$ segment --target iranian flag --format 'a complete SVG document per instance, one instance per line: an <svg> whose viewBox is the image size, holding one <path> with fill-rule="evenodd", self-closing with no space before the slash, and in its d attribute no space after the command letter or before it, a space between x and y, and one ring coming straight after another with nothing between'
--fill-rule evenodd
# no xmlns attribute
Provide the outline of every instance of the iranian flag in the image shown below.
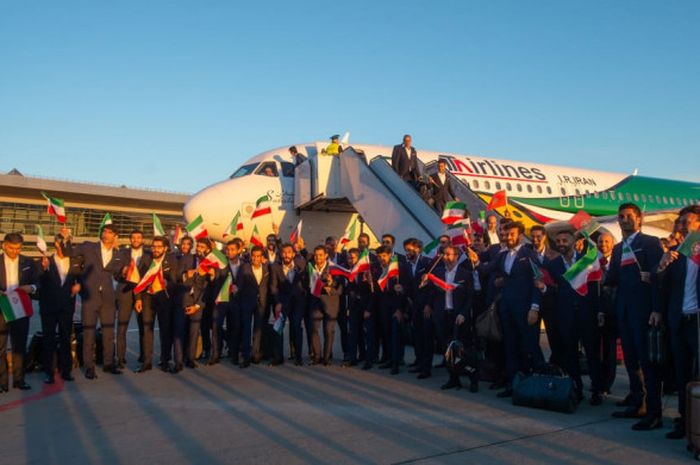
<svg viewBox="0 0 700 465"><path fill-rule="evenodd" d="M160 220L157 215L154 212L152 215L153 231L153 235L156 236L164 236L167 234L166 233L162 225Z"/></svg>
<svg viewBox="0 0 700 465"><path fill-rule="evenodd" d="M468 230L462 225L455 225L450 227L446 230L445 234L450 237L451 244L456 247L467 247L471 244L468 235Z"/></svg>
<svg viewBox="0 0 700 465"><path fill-rule="evenodd" d="M378 283L382 291L385 289L390 279L399 276L399 269L398 258L395 254L391 259L389 265L383 270L381 275L379 279L378 278Z"/></svg>
<svg viewBox="0 0 700 465"><path fill-rule="evenodd" d="M679 253L684 255L695 263L700 266L700 232L694 231L688 234L685 238L683 242L678 249Z"/></svg>
<svg viewBox="0 0 700 465"><path fill-rule="evenodd" d="M455 201L451 201L446 203L442 216L442 222L446 224L452 224L463 219L466 211L466 205L462 202Z"/></svg>
<svg viewBox="0 0 700 465"><path fill-rule="evenodd" d="M227 265L228 261L225 255L220 251L215 248L206 256L202 259L198 267L198 269L205 273L212 269L223 269Z"/></svg>
<svg viewBox="0 0 700 465"><path fill-rule="evenodd" d="M361 253L356 264L352 267L351 273L350 280L354 280L357 275L365 272L369 270L371 265L369 253L369 249L364 249Z"/></svg>
<svg viewBox="0 0 700 465"><path fill-rule="evenodd" d="M51 197L42 191L41 195L47 200L47 213L51 215L55 215L60 223L65 223L66 219L65 212L64 201L61 199Z"/></svg>
<svg viewBox="0 0 700 465"><path fill-rule="evenodd" d="M145 274L137 284L133 291L136 295L147 289L149 294L154 294L163 290L165 290L165 283L162 271L161 265L154 260Z"/></svg>
<svg viewBox="0 0 700 465"><path fill-rule="evenodd" d="M431 258L434 258L439 250L440 242L439 238L436 238L427 244L426 244L423 250L423 254Z"/></svg>
<svg viewBox="0 0 700 465"><path fill-rule="evenodd" d="M455 289L456 287L455 285L447 282L439 278L432 273L428 273L427 275L427 279L429 280L438 287L444 290L445 291L451 291Z"/></svg>
<svg viewBox="0 0 700 465"><path fill-rule="evenodd" d="M216 304L224 302L229 302L231 294L235 293L235 286L232 281L231 273L228 273L226 278L219 291L215 300Z"/></svg>
<svg viewBox="0 0 700 465"><path fill-rule="evenodd" d="M186 226L187 231L189 236L194 238L196 240L203 238L208 236L208 232L203 224L203 220L202 215L198 215L193 221Z"/></svg>
<svg viewBox="0 0 700 465"><path fill-rule="evenodd" d="M309 288L312 295L316 297L320 297L322 292L323 285L323 281L321 276L323 271L320 272L310 263L307 264L307 269L309 276Z"/></svg>
<svg viewBox="0 0 700 465"><path fill-rule="evenodd" d="M126 275L126 281L131 283L138 284L141 279L140 274L138 268L134 259L132 258L128 267Z"/></svg>
<svg viewBox="0 0 700 465"><path fill-rule="evenodd" d="M507 195L505 190L500 190L495 192L492 197L486 209L489 210L494 210L498 208L505 207L508 205L507 199Z"/></svg>
<svg viewBox="0 0 700 465"><path fill-rule="evenodd" d="M295 244L301 236L303 218L302 220L301 217L296 227L292 232L290 235L290 239L289 239L291 244Z"/></svg>
<svg viewBox="0 0 700 465"><path fill-rule="evenodd" d="M534 280L542 280L543 283L548 286L554 286L555 282L553 278L549 272L545 268L541 266L536 263L531 259L529 259L530 263L533 273Z"/></svg>
<svg viewBox="0 0 700 465"><path fill-rule="evenodd" d="M620 266L625 266L633 264L637 264L639 266L636 256L631 248L627 242L623 241L622 249L621 260Z"/></svg>
<svg viewBox="0 0 700 465"><path fill-rule="evenodd" d="M276 317L273 322L272 328L278 335L282 335L284 328L286 320L286 316L285 315L281 310L278 315Z"/></svg>
<svg viewBox="0 0 700 465"><path fill-rule="evenodd" d="M104 216L98 229L98 238L100 238L101 240L102 232L105 226L113 224L113 222L111 214L109 212L104 215Z"/></svg>
<svg viewBox="0 0 700 465"><path fill-rule="evenodd" d="M23 318L33 316L33 310L30 298L28 294L19 289L12 289L0 294L0 310L5 321L6 322L11 322Z"/></svg>
<svg viewBox="0 0 700 465"><path fill-rule="evenodd" d="M341 250L345 248L346 245L352 241L356 240L358 233L357 217L355 218L348 228L344 233L339 242L340 246L341 246Z"/></svg>
<svg viewBox="0 0 700 465"><path fill-rule="evenodd" d="M271 204L271 200L268 195L264 195L257 200L255 209L250 218L253 219L272 213Z"/></svg>
<svg viewBox="0 0 700 465"><path fill-rule="evenodd" d="M264 245L260 236L260 234L258 230L257 225L255 225L251 234L250 243L251 248L254 246L264 247Z"/></svg>
<svg viewBox="0 0 700 465"><path fill-rule="evenodd" d="M46 255L47 251L47 245L44 234L43 229L41 225L37 225L37 238L36 245L40 252L44 255Z"/></svg>
<svg viewBox="0 0 700 465"><path fill-rule="evenodd" d="M333 276L341 276L350 279L353 277L352 270L346 269L348 268L343 267L332 261L329 261L329 273Z"/></svg>
<svg viewBox="0 0 700 465"><path fill-rule="evenodd" d="M179 224L177 224L175 229L173 233L173 239L172 237L173 242L173 246L175 246L179 245L181 241L184 236L183 230Z"/></svg>
<svg viewBox="0 0 700 465"><path fill-rule="evenodd" d="M597 281L601 279L602 272L597 249L589 244L586 254L579 259L564 273L563 277L569 282L572 287L579 295L584 296L588 294L588 282Z"/></svg>
<svg viewBox="0 0 700 465"><path fill-rule="evenodd" d="M240 210L239 210L228 225L224 231L223 236L225 238L230 235L237 236L239 231L243 231L243 225Z"/></svg>

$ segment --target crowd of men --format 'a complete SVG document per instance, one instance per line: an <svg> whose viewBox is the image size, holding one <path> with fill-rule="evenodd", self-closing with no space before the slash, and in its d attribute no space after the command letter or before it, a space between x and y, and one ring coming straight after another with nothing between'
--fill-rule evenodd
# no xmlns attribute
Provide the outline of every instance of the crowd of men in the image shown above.
<svg viewBox="0 0 700 465"><path fill-rule="evenodd" d="M668 438L685 436L685 386L693 377L697 348L699 277L696 263L676 251L674 243L665 254L659 239L641 232L642 212L634 203L620 205L618 220L624 239L616 245L612 234L602 229L596 236L603 278L589 283L585 297L575 291L563 275L593 245L577 236L573 228L563 228L549 238L542 226L533 226L527 237L522 223L489 215L483 233L470 231L470 247L456 247L443 235L434 258L424 255L422 241L413 238L403 241L401 254L392 234L383 234L380 247L370 251L370 236L360 233L356 247L340 251L334 237L307 250L302 237L294 244L282 242L272 233L264 246L249 247L237 237L222 246L227 261L215 267L208 258L214 245L209 239L184 237L175 247L163 236L153 237L147 250L142 231L131 231L128 246L119 247L115 227L106 224L99 241L73 244L67 227L54 237L54 253L36 262L20 254L24 238L16 232L5 235L0 270L0 291L20 290L38 300L44 339L45 382L53 384L56 373L67 381L73 380L70 341L76 296L80 294L84 374L87 379L96 379L95 335L99 323L104 373L119 375L127 364L127 329L134 313L139 326L139 374L157 368L176 374L199 364L214 365L225 359L243 369L262 362L275 366L285 362L285 351L294 365L305 365L305 351L310 365L330 365L342 359L342 366L385 369L394 376L405 366L420 379L430 378L451 340L460 339L465 347L482 352L482 360L467 373L470 391L476 392L482 379L502 397L512 396L512 381L518 372L528 373L546 360L540 344L540 321L544 320L550 355L549 361L565 369L573 380L578 400L583 400L585 389L579 361L579 346L584 348L590 380L589 404L600 405L615 381L616 341L621 338L630 389L614 416L639 419L632 428L644 431L662 426L661 385L666 368L650 361L647 332L650 326L667 325L681 413ZM13 388L31 389L24 379L24 357L29 326L28 317L8 322L0 315L0 392L8 391L7 340L12 340ZM496 305L503 333L502 343L479 340L474 329L476 318ZM700 205L681 209L673 241L681 241L689 232L700 230ZM127 278L135 265L142 278L157 268L160 277L141 288ZM442 389L462 387L458 373L452 372ZM155 322L157 321L160 359L154 362ZM410 341L416 357L405 361L404 348ZM337 330L342 354L333 354ZM284 337L287 321L289 335L286 348ZM200 337L202 356L197 356Z"/></svg>

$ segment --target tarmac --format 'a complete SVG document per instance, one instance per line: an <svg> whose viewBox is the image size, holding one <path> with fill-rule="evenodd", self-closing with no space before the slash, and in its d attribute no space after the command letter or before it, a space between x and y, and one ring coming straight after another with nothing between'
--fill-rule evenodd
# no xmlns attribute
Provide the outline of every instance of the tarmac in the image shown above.
<svg viewBox="0 0 700 465"><path fill-rule="evenodd" d="M32 391L13 390L0 396L0 421L3 431L0 441L0 464L190 464L535 464L686 464L693 461L683 442L664 439L676 413L677 396L665 397L664 429L637 433L630 428L634 420L613 419L614 402L627 393L627 379L623 367L619 367L614 393L596 408L584 401L573 415L512 406L509 399L499 399L483 382L479 393L469 393L467 389L442 391L438 387L448 379L444 369L435 369L432 378L420 381L403 366L400 374L392 377L387 370L344 368L339 365L297 367L287 363L276 368L256 364L244 370L225 361L213 367L199 365L175 375L155 370L142 374L135 373L137 336L133 329L129 334L128 368L120 377L98 371L98 380L88 381L76 369L75 382L44 385L42 373L27 374ZM413 360L412 352L407 348L406 360Z"/></svg>

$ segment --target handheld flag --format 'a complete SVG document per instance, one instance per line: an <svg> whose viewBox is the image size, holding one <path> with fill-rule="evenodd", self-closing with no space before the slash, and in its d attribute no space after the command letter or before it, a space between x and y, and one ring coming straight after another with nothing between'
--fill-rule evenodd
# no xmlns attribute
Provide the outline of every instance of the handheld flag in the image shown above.
<svg viewBox="0 0 700 465"><path fill-rule="evenodd" d="M98 239L101 239L102 233L103 230L105 226L113 224L112 217L110 213L109 212L104 215L104 216L98 229Z"/></svg>
<svg viewBox="0 0 700 465"><path fill-rule="evenodd" d="M257 225L255 225L251 234L250 243L251 248L254 246L264 247L264 245L262 241L258 230Z"/></svg>
<svg viewBox="0 0 700 465"><path fill-rule="evenodd" d="M268 195L264 195L257 200L255 209L250 218L253 219L272 213L271 204L271 200Z"/></svg>
<svg viewBox="0 0 700 465"><path fill-rule="evenodd" d="M442 218L442 222L446 224L452 224L463 219L466 211L466 205L462 202L455 201L451 201L446 203L443 211Z"/></svg>
<svg viewBox="0 0 700 465"><path fill-rule="evenodd" d="M507 207L508 204L507 199L507 194L505 190L501 190L494 193L489 203L486 208L488 210L494 210L501 207Z"/></svg>
<svg viewBox="0 0 700 465"><path fill-rule="evenodd" d="M353 271L339 265L332 261L329 261L329 273L333 276L342 276L349 279L353 277L352 272Z"/></svg>
<svg viewBox="0 0 700 465"><path fill-rule="evenodd" d="M423 254L428 257L432 258L435 257L439 249L440 243L439 238L435 238L430 242L425 245L423 249Z"/></svg>
<svg viewBox="0 0 700 465"><path fill-rule="evenodd" d="M588 294L588 283L594 281L600 280L602 276L602 272L597 249L593 246L589 246L586 254L579 259L564 273L563 277L568 281L571 286L579 295L584 296Z"/></svg>
<svg viewBox="0 0 700 465"><path fill-rule="evenodd" d="M451 245L458 247L468 247L470 244L469 236L468 235L468 231L463 225L459 224L450 227L446 230L445 234L450 237Z"/></svg>
<svg viewBox="0 0 700 465"><path fill-rule="evenodd" d="M157 236L165 236L166 234L164 229L159 218L158 217L154 212L152 215L153 229L153 233L154 237Z"/></svg>
<svg viewBox="0 0 700 465"><path fill-rule="evenodd" d="M378 278L378 283L382 291L384 291L390 279L399 276L399 271L398 258L395 254L391 259L389 265L383 270L381 275L379 279Z"/></svg>
<svg viewBox="0 0 700 465"><path fill-rule="evenodd" d="M139 271L134 259L132 258L128 267L126 277L126 281L131 283L138 284L141 279Z"/></svg>
<svg viewBox="0 0 700 465"><path fill-rule="evenodd" d="M355 218L348 228L344 233L339 242L340 247L341 245L341 250L345 248L346 245L352 241L356 240L357 236L357 216Z"/></svg>
<svg viewBox="0 0 700 465"><path fill-rule="evenodd" d="M432 273L428 273L427 275L427 279L429 280L438 287L444 290L445 291L451 291L455 289L457 287L453 284L451 284L439 278Z"/></svg>
<svg viewBox="0 0 700 465"><path fill-rule="evenodd" d="M369 253L369 249L364 249L359 256L358 261L353 267L351 271L350 280L353 281L358 274L363 273L369 270L371 265L370 260Z"/></svg>
<svg viewBox="0 0 700 465"><path fill-rule="evenodd" d="M203 224L203 220L202 215L198 215L191 223L186 226L187 231L189 236L194 238L196 240L203 238L208 236L208 232Z"/></svg>
<svg viewBox="0 0 700 465"><path fill-rule="evenodd" d="M555 282L548 270L541 266L536 263L531 259L529 259L530 263L533 273L534 280L541 280L545 285L550 286L554 286Z"/></svg>
<svg viewBox="0 0 700 465"><path fill-rule="evenodd" d="M227 274L226 278L223 283L215 300L216 304L224 302L230 302L230 296L235 293L236 288L232 281L231 274Z"/></svg>
<svg viewBox="0 0 700 465"><path fill-rule="evenodd" d="M161 291L165 290L165 281L162 272L161 265L153 261L145 274L133 290L134 294L138 294L147 289L149 294L155 294Z"/></svg>
<svg viewBox="0 0 700 465"><path fill-rule="evenodd" d="M622 267L636 263L639 266L636 256L634 252L626 241L623 241L621 259L620 266Z"/></svg>
<svg viewBox="0 0 700 465"><path fill-rule="evenodd" d="M13 289L0 294L0 310L4 318L5 322L11 322L23 318L33 316L33 309L29 295L20 289Z"/></svg>
<svg viewBox="0 0 700 465"><path fill-rule="evenodd" d="M284 328L286 320L286 317L284 313L280 311L279 313L274 320L272 328L278 335L282 335Z"/></svg>
<svg viewBox="0 0 700 465"><path fill-rule="evenodd" d="M58 221L63 224L66 220L64 202L62 199L54 198L47 195L46 193L42 192L41 194L47 201L47 213L51 215L55 215Z"/></svg>
<svg viewBox="0 0 700 465"><path fill-rule="evenodd" d="M601 227L601 225L593 219L593 217L583 210L581 210L578 212L568 220L568 223L577 231L583 234L584 236L589 237Z"/></svg>
<svg viewBox="0 0 700 465"><path fill-rule="evenodd" d="M37 240L36 244L38 249L39 249L42 254L46 255L47 251L47 245L41 225L37 225Z"/></svg>
<svg viewBox="0 0 700 465"><path fill-rule="evenodd" d="M184 232L179 224L177 224L175 229L173 233L173 239L172 237L173 242L173 246L178 246L184 236Z"/></svg>
<svg viewBox="0 0 700 465"><path fill-rule="evenodd" d="M224 238L225 238L229 235L237 236L239 231L243 231L243 225L240 210L239 210L227 226L223 234Z"/></svg>
<svg viewBox="0 0 700 465"><path fill-rule="evenodd" d="M319 298L322 292L323 285L323 281L321 277L322 272L317 271L314 266L310 263L307 264L307 269L309 276L309 288L312 295Z"/></svg>
<svg viewBox="0 0 700 465"><path fill-rule="evenodd" d="M290 235L290 242L291 244L295 244L301 236L303 218L302 220L301 217L296 227L292 232Z"/></svg>
<svg viewBox="0 0 700 465"><path fill-rule="evenodd" d="M695 263L700 266L700 232L694 231L688 234L678 249L679 253L684 255Z"/></svg>
<svg viewBox="0 0 700 465"><path fill-rule="evenodd" d="M214 247L209 254L200 261L198 268L200 270L204 273L208 272L211 269L223 269L227 265L228 261L226 257L222 252L215 248Z"/></svg>

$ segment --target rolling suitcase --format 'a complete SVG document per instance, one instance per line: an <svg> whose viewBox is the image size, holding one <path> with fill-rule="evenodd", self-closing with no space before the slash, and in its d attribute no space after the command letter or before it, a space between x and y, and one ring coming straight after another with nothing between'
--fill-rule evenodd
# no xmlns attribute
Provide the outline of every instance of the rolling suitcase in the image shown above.
<svg viewBox="0 0 700 465"><path fill-rule="evenodd" d="M686 389L686 433L688 441L688 449L693 453L696 460L700 457L700 381L698 381L700 378L700 314L696 318L698 329L698 352L696 362L696 381L687 384Z"/></svg>

